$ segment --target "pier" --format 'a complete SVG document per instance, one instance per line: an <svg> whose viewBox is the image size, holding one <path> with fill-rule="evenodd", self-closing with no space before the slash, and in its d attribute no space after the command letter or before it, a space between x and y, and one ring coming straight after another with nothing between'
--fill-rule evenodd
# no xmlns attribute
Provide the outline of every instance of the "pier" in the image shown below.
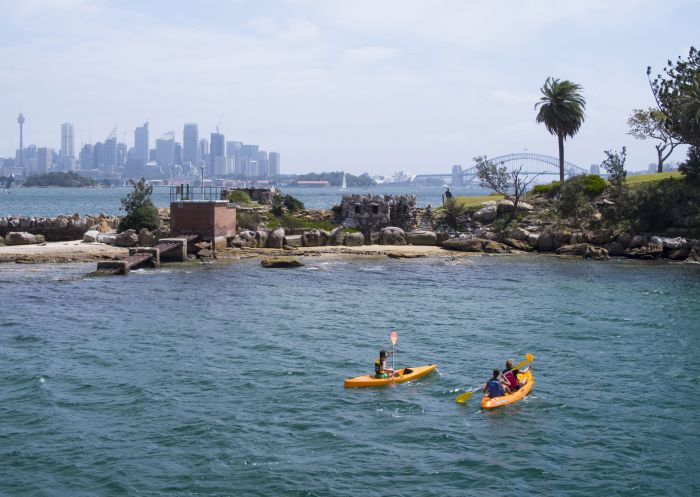
<svg viewBox="0 0 700 497"><path fill-rule="evenodd" d="M136 269L142 267L148 267L159 268L162 261L179 262L183 262L187 260L188 245L199 240L199 235L194 234L178 237L161 239L157 245L153 247L136 247L129 249L129 256L122 260L110 261L102 261L97 264L97 272L106 275L127 275L132 269Z"/></svg>

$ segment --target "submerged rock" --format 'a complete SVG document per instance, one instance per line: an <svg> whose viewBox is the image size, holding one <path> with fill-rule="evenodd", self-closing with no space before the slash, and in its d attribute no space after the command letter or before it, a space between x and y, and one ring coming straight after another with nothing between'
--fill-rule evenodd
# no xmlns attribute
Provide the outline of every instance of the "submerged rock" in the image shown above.
<svg viewBox="0 0 700 497"><path fill-rule="evenodd" d="M273 257L261 260L261 266L268 268L285 268L300 267L305 265L297 258L291 257Z"/></svg>
<svg viewBox="0 0 700 497"><path fill-rule="evenodd" d="M437 236L435 232L429 231L415 231L406 233L406 242L412 245L427 246L432 246L437 245Z"/></svg>
<svg viewBox="0 0 700 497"><path fill-rule="evenodd" d="M30 233L26 232L7 232L5 240L5 244L9 246L20 245L36 244L37 240L36 236Z"/></svg>
<svg viewBox="0 0 700 497"><path fill-rule="evenodd" d="M483 252L484 240L473 238L452 238L443 242L441 245L444 249L452 250L470 252Z"/></svg>

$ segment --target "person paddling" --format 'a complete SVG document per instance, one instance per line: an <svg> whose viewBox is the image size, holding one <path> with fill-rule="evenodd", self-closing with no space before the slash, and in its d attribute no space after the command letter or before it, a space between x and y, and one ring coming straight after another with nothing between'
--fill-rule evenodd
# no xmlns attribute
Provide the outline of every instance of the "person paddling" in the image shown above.
<svg viewBox="0 0 700 497"><path fill-rule="evenodd" d="M386 367L386 363L387 357L393 354L393 351L388 354L384 349L379 352L379 357L375 361L375 377L379 379L388 378L395 373L393 370Z"/></svg>
<svg viewBox="0 0 700 497"><path fill-rule="evenodd" d="M512 391L517 390L525 384L526 380L523 380L521 383L518 379L518 375L524 373L529 370L529 366L525 368L521 369L513 369L514 361L513 359L508 359L506 362L506 367L502 374L503 383Z"/></svg>
<svg viewBox="0 0 700 497"><path fill-rule="evenodd" d="M487 382L483 385L482 390L487 396L491 398L504 396L506 393L510 393L510 389L505 385L501 382L499 378L501 373L499 369L493 369L493 377Z"/></svg>

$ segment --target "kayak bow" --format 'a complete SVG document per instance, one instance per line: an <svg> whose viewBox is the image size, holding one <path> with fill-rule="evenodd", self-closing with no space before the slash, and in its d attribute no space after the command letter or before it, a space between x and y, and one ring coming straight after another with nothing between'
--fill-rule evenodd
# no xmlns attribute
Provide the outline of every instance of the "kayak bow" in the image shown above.
<svg viewBox="0 0 700 497"><path fill-rule="evenodd" d="M436 369L436 364L428 365L398 370L399 375L387 378L377 378L372 375L365 375L352 378L346 378L344 381L344 387L347 388L372 387L388 385L394 383L401 383L413 380L427 375L431 372ZM405 374L406 369L410 369L411 373Z"/></svg>

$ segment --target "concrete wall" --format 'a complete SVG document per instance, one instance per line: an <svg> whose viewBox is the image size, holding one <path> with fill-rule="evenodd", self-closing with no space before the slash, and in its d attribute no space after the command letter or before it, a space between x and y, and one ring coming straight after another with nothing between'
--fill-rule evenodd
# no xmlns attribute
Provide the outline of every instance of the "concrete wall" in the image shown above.
<svg viewBox="0 0 700 497"><path fill-rule="evenodd" d="M171 202L170 209L171 236L178 236L192 234L198 234L203 239L214 243L217 248L225 248L227 238L235 236L236 230L236 209L224 201L209 201L205 202L195 201Z"/></svg>

